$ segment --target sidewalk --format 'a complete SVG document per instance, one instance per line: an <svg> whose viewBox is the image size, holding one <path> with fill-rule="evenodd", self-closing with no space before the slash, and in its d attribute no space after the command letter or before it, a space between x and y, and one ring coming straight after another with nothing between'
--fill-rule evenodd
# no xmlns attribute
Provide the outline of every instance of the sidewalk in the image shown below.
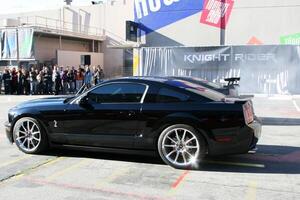
<svg viewBox="0 0 300 200"><path fill-rule="evenodd" d="M245 93L240 94L243 95L253 95L258 98L265 98L272 99L277 100L275 99L282 100L287 100L296 99L300 99L300 95L289 95L273 94L257 94Z"/></svg>
<svg viewBox="0 0 300 200"><path fill-rule="evenodd" d="M7 102L20 102L29 100L34 99L50 97L54 96L53 97L55 96L53 95L7 95L1 94L0 97L0 103Z"/></svg>

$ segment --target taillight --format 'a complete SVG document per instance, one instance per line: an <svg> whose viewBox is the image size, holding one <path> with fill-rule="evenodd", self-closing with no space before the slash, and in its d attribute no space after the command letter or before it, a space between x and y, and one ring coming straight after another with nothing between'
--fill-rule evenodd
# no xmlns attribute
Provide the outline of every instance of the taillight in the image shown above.
<svg viewBox="0 0 300 200"><path fill-rule="evenodd" d="M253 122L254 118L254 115L251 103L249 102L248 102L244 104L243 107L243 111L246 124L251 124L249 123Z"/></svg>

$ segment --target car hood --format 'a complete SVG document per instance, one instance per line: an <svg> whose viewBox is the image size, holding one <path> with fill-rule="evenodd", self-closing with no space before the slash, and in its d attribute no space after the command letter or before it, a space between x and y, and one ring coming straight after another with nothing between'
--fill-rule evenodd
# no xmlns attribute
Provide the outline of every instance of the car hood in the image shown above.
<svg viewBox="0 0 300 200"><path fill-rule="evenodd" d="M31 100L23 102L19 104L15 107L13 109L21 108L36 107L41 107L46 106L48 107L52 106L56 106L63 105L65 100L71 96L57 96L55 97L51 97L36 99Z"/></svg>

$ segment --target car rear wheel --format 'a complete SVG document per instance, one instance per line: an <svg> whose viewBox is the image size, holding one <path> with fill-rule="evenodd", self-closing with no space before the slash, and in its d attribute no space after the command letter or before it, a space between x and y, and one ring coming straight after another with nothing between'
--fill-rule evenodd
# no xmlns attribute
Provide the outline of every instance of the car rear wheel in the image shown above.
<svg viewBox="0 0 300 200"><path fill-rule="evenodd" d="M158 149L160 156L165 163L176 168L185 169L194 169L198 168L199 163L204 156L206 151L206 147L205 142L202 136L192 127L187 125L181 124L176 124L178 125L173 125L165 129L161 134L158 141Z"/></svg>
<svg viewBox="0 0 300 200"><path fill-rule="evenodd" d="M46 149L47 145L47 139L46 134L43 130L39 123L36 119L28 117L25 117L20 119L16 122L14 126L13 133L14 140L18 148L22 151L26 153L32 154L36 154Z"/></svg>

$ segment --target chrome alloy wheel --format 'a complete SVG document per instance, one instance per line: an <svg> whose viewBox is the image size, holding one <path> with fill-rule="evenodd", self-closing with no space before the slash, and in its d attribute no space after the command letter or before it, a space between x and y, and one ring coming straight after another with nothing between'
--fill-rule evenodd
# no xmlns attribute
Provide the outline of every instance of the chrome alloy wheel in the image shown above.
<svg viewBox="0 0 300 200"><path fill-rule="evenodd" d="M162 152L164 156L167 160L175 165L185 167L183 166L188 166L194 164L197 160L199 156L200 151L200 147L199 142L195 134L192 132L184 128L174 128L167 132L164 137L162 143Z"/></svg>
<svg viewBox="0 0 300 200"><path fill-rule="evenodd" d="M19 148L20 148L26 152L33 152L37 149L40 144L41 140L41 132L39 126L32 120L28 118L23 118L25 119L20 119L16 124L14 128L15 140L15 141Z"/></svg>

